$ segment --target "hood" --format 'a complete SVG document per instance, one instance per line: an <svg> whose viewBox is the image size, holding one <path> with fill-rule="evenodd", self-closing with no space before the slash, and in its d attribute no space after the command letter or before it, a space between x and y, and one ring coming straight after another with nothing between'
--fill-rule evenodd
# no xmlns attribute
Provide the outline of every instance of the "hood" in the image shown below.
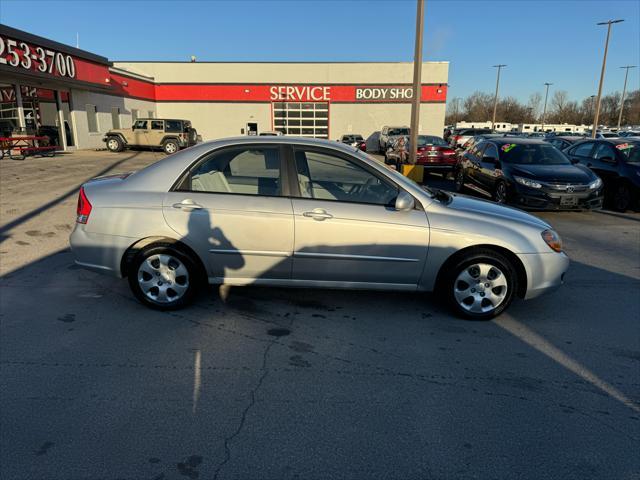
<svg viewBox="0 0 640 480"><path fill-rule="evenodd" d="M554 165L517 165L513 164L509 166L509 172L514 175L522 176L544 182L555 182L585 184L592 182L596 177L588 168L572 164Z"/></svg>
<svg viewBox="0 0 640 480"><path fill-rule="evenodd" d="M451 202L446 206L450 209L462 211L495 218L524 223L544 229L552 228L548 223L524 211L511 207L500 205L489 201L458 194L451 194Z"/></svg>

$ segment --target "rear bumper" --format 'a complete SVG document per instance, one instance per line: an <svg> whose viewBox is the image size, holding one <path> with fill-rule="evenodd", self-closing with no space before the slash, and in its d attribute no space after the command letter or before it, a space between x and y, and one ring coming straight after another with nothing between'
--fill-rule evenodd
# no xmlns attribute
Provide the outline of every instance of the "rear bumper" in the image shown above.
<svg viewBox="0 0 640 480"><path fill-rule="evenodd" d="M133 238L100 234L86 232L85 225L77 224L75 228L71 234L69 239L71 248L74 255L76 264L87 269L119 278L122 278L121 265L121 261L126 251L137 240Z"/></svg>
<svg viewBox="0 0 640 480"><path fill-rule="evenodd" d="M527 290L524 297L526 299L535 298L543 294L554 290L561 286L564 282L565 275L568 270L570 262L569 257L564 253L548 252L550 253L526 254L519 254L517 255L524 265L527 276Z"/></svg>

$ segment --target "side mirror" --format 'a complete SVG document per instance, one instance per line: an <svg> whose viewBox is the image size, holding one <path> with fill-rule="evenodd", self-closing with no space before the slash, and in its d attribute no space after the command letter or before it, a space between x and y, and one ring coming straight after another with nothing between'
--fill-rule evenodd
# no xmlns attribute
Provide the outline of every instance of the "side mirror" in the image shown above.
<svg viewBox="0 0 640 480"><path fill-rule="evenodd" d="M132 125L131 129L132 127L132 130L135 130L136 129L135 125L136 124Z"/></svg>
<svg viewBox="0 0 640 480"><path fill-rule="evenodd" d="M405 191L401 191L397 197L395 203L395 209L398 211L409 211L415 209L415 201L413 197L409 193Z"/></svg>
<svg viewBox="0 0 640 480"><path fill-rule="evenodd" d="M571 163L574 164L578 164L579 162L579 160L575 158L570 158Z"/></svg>

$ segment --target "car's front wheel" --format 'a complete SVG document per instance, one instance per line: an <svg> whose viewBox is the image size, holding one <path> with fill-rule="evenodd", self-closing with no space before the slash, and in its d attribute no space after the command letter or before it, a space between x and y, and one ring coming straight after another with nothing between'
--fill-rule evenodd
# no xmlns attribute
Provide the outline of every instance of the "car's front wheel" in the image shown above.
<svg viewBox="0 0 640 480"><path fill-rule="evenodd" d="M457 172L455 178L455 188L458 193L460 193L464 191L465 186L466 176L465 178L464 168L460 167Z"/></svg>
<svg viewBox="0 0 640 480"><path fill-rule="evenodd" d="M447 268L445 279L442 286L445 290L446 296L450 305L458 315L475 320L488 320L502 313L510 304L517 289L517 275L514 267L508 259L500 254L491 250L477 250L459 259L451 268Z"/></svg>
<svg viewBox="0 0 640 480"><path fill-rule="evenodd" d="M500 181L495 186L493 198L496 203L503 204L507 204L507 186L505 182Z"/></svg>
<svg viewBox="0 0 640 480"><path fill-rule="evenodd" d="M179 150L179 146L176 140L168 140L164 142L163 147L163 151L168 155L172 154L178 151Z"/></svg>
<svg viewBox="0 0 640 480"><path fill-rule="evenodd" d="M152 308L162 310L171 310L180 308L188 304L192 299L197 289L200 277L196 262L189 255L169 244L154 244L143 249L135 256L129 270L128 278L130 287L135 296L145 305Z"/></svg>
<svg viewBox="0 0 640 480"><path fill-rule="evenodd" d="M122 141L119 137L115 136L112 136L107 139L106 144L107 149L112 152L119 152L123 150L124 146Z"/></svg>

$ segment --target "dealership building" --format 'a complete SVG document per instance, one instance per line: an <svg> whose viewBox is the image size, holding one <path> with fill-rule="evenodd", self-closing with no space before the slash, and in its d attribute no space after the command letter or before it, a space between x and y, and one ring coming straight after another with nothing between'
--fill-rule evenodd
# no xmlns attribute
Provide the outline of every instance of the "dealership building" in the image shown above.
<svg viewBox="0 0 640 480"><path fill-rule="evenodd" d="M111 61L104 57L0 24L0 135L35 134L42 131L59 132L62 125L66 134L58 136L58 144L65 149L103 148L103 134L113 128L128 128L136 118L166 118L190 120L204 140L278 130L288 135L334 139L351 132L365 137L387 125L403 126L410 122L413 64L408 62L363 63L271 62L196 62ZM422 70L420 133L442 135L444 124L449 62L424 62Z"/></svg>

